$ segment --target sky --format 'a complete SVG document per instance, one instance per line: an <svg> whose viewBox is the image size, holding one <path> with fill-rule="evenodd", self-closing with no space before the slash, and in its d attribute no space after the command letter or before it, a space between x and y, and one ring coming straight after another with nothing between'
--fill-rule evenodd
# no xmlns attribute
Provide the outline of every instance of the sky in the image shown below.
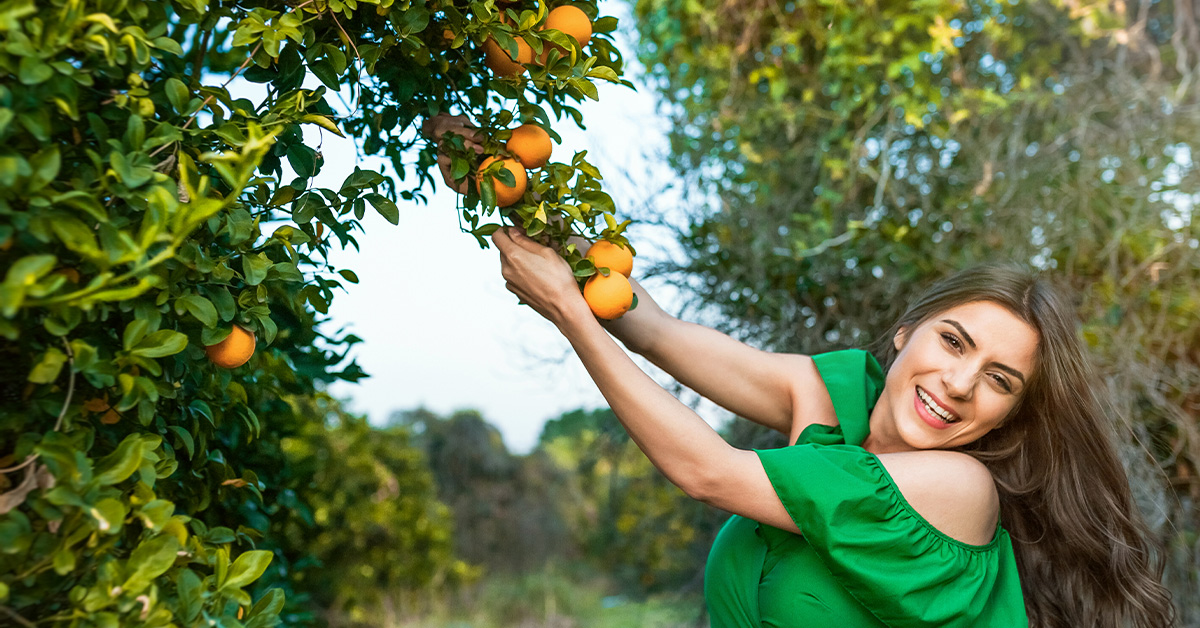
<svg viewBox="0 0 1200 628"><path fill-rule="evenodd" d="M356 235L361 249L335 250L330 259L337 268L351 268L361 281L333 299L327 333L344 328L365 340L351 354L371 377L354 384L339 382L330 391L349 402L350 409L382 425L393 411L422 407L440 414L474 408L499 429L510 451L526 453L534 446L545 421L572 409L603 407L607 404L558 330L505 290L495 249L482 250L474 237L460 231L455 194L440 185L427 204L401 202L398 227L370 211L363 222L364 232ZM674 176L664 162L668 121L657 112L653 92L641 84L633 46L632 20L626 3L601 3L602 13L622 20L616 38L627 63L626 78L640 85L637 91L597 80L600 98L580 105L588 131L579 130L568 118L554 125L564 141L554 149L553 161L567 162L576 151L589 150L588 158L605 176L605 190L615 198L619 220L628 217L623 209L644 206L678 209L680 200L664 188ZM326 162L313 185L337 188L356 165L379 169L382 162L361 157L351 142L306 124L305 140L320 144ZM669 255L672 243L658 230L635 224L628 232L641 260ZM639 275L636 261L634 273L667 311L674 311L678 300L669 287ZM714 425L726 419L716 407L697 408ZM662 384L671 380L635 355L635 359Z"/></svg>

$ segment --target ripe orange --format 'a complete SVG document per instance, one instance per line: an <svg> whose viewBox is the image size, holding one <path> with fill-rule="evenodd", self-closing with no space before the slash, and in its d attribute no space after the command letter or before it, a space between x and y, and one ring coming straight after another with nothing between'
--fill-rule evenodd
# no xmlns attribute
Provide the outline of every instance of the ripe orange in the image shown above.
<svg viewBox="0 0 1200 628"><path fill-rule="evenodd" d="M588 249L587 257L592 259L594 266L598 269L606 266L613 272L629 277L632 271L633 263L633 253L630 249L606 240L599 240Z"/></svg>
<svg viewBox="0 0 1200 628"><path fill-rule="evenodd" d="M64 276L69 282L77 284L81 281L81 276L78 270L72 267L64 267L55 271L55 273Z"/></svg>
<svg viewBox="0 0 1200 628"><path fill-rule="evenodd" d="M515 37L518 48L518 55L515 61L494 39L489 37L484 44L485 63L497 76L508 77L515 77L525 72L524 64L533 62L533 52L529 45L520 37Z"/></svg>
<svg viewBox="0 0 1200 628"><path fill-rule="evenodd" d="M632 306L634 294L631 285L626 277L616 272L611 272L606 276L600 273L593 275L586 283L583 289L583 295L593 314L602 319L611 320L621 317Z"/></svg>
<svg viewBox="0 0 1200 628"><path fill-rule="evenodd" d="M540 168L547 163L552 153L553 145L549 134L542 128L533 124L525 124L512 131L511 137L506 144L506 149L512 154L527 168Z"/></svg>
<svg viewBox="0 0 1200 628"><path fill-rule="evenodd" d="M527 172L520 162L514 159L509 159L492 156L484 160L479 168L480 173L497 160L504 162L502 168L513 174L514 178L514 186L510 187L493 176L492 180L496 195L497 206L504 207L514 204L522 198L526 190L528 182ZM477 180L477 188L482 195L482 187L478 177Z"/></svg>
<svg viewBox="0 0 1200 628"><path fill-rule="evenodd" d="M545 22L543 28L557 30L574 38L579 44L581 49L588 44L593 33L592 24L585 12L574 5L564 5L555 8L549 12ZM538 61L544 63L548 50L544 50ZM561 53L568 54L560 48Z"/></svg>
<svg viewBox="0 0 1200 628"><path fill-rule="evenodd" d="M228 337L214 345L206 346L206 354L210 361L221 367L231 369L245 364L253 354L256 346L256 339L252 333L241 326L235 325Z"/></svg>

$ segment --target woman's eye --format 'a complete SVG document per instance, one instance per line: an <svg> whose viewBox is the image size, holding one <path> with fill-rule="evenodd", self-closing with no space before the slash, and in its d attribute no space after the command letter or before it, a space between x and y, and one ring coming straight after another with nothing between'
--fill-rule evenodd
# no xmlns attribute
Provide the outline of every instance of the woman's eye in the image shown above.
<svg viewBox="0 0 1200 628"><path fill-rule="evenodd" d="M1011 392L1012 390L1011 386L1005 378L999 375L992 374L992 377L1000 387L1001 386L1006 392Z"/></svg>
<svg viewBox="0 0 1200 628"><path fill-rule="evenodd" d="M943 333L942 336L945 341L957 350L961 346L959 341L957 337L952 334L947 333Z"/></svg>

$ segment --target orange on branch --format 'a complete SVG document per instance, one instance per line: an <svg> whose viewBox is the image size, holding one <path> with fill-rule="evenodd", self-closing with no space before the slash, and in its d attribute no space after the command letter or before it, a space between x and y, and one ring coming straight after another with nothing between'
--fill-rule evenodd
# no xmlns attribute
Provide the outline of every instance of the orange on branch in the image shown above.
<svg viewBox="0 0 1200 628"><path fill-rule="evenodd" d="M607 320L612 320L620 317L632 307L634 295L631 285L626 277L616 272L611 272L606 276L600 273L593 275L586 283L583 289L583 296L593 314L599 318Z"/></svg>
<svg viewBox="0 0 1200 628"><path fill-rule="evenodd" d="M562 5L550 11L542 28L557 30L572 37L578 42L581 49L588 44L593 33L592 23L584 11L572 5ZM565 57L568 53L560 47L551 44L545 48L539 58L539 62L544 64L550 48L557 48Z"/></svg>
<svg viewBox="0 0 1200 628"><path fill-rule="evenodd" d="M207 346L206 353L208 359L218 366L230 369L240 366L246 363L254 353L256 345L256 338L251 332L235 324L230 334L223 340L216 344Z"/></svg>
<svg viewBox="0 0 1200 628"><path fill-rule="evenodd" d="M553 147L552 141L548 133L542 128L533 124L525 124L512 131L512 135L506 144L506 149L512 154L527 168L539 168L543 166L549 161Z"/></svg>
<svg viewBox="0 0 1200 628"><path fill-rule="evenodd" d="M512 173L514 178L514 186L508 186L494 176L491 177L495 191L497 206L504 207L514 204L522 198L527 188L528 178L525 168L517 160L492 156L484 160L479 168L480 173L493 163L500 160L503 164L502 169ZM478 177L476 184L480 194L482 194L482 177Z"/></svg>
<svg viewBox="0 0 1200 628"><path fill-rule="evenodd" d="M524 64L532 62L533 58L532 48L520 37L515 38L518 49L518 55L515 61L494 39L489 37L484 43L485 63L489 69L498 76L507 77L515 77L525 72Z"/></svg>
<svg viewBox="0 0 1200 628"><path fill-rule="evenodd" d="M631 275L633 264L633 254L632 250L607 240L599 240L588 249L587 257L592 260L594 265L597 269L607 267L613 272L627 277Z"/></svg>

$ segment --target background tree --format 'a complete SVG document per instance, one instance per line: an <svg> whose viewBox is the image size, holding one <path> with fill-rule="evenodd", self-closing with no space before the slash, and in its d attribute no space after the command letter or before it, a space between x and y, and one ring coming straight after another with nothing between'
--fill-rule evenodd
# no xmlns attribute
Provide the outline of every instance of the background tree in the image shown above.
<svg viewBox="0 0 1200 628"><path fill-rule="evenodd" d="M1200 304L1200 228L1193 216L1198 175L1191 150L1200 125L1195 81L1200 57L1200 26L1191 0L1115 4L1092 2L887 2L866 4L764 0L747 5L640 0L636 4L641 56L673 121L671 163L694 191L690 203L703 208L678 230L686 257L670 266L703 303L715 305L735 334L772 349L807 352L866 345L884 331L918 286L953 270L987 260L1015 260L1055 271L1080 293L1083 330L1116 401L1119 439L1139 503L1170 556L1167 578L1187 624L1200 622L1195 570L1199 447L1195 409L1200 382L1200 324L1194 314Z"/></svg>
<svg viewBox="0 0 1200 628"><path fill-rule="evenodd" d="M597 94L591 80L620 81L621 59L608 36L617 22L599 17L594 2L580 2L596 33L585 52L561 32L544 30L546 3L303 0L292 3L178 1L13 0L0 4L0 392L0 615L5 622L91 626L263 626L314 622L311 611L284 607L284 591L294 586L293 603L303 602L303 567L313 563L284 525L293 512L318 514L329 494L296 485L290 473L314 461L289 459L284 443L313 440L337 406L315 395L329 382L365 376L346 353L358 338L319 331L335 289L358 280L352 270L335 268L326 259L331 247L353 245L368 207L397 223L397 200L423 200L436 152L413 131L416 122L441 112L464 113L481 129L487 153L501 153L509 124L581 116L571 104ZM623 229L583 154L538 170L526 199L504 210L538 233L552 214L565 217L550 233L618 237ZM336 190L313 185L324 164L319 142L311 131L351 135L365 154L387 157L391 175L356 168ZM453 567L435 536L385 579L420 584ZM481 238L498 226L494 184L468 187L462 214L464 229ZM515 55L519 39L545 57L521 75L494 78L480 50L490 38ZM205 347L245 330L258 342L246 365L224 370L209 362ZM363 481L364 466L307 470L311 477ZM421 483L419 466L383 456L380 463L415 486ZM476 166L459 141L451 143L455 173L469 174ZM362 435L345 421L342 432L319 446L335 450ZM271 565L275 587L254 585ZM331 105L330 91L342 92L350 107ZM581 275L596 272L574 254L572 261ZM262 88L231 91L234 81ZM413 503L432 509L429 495Z"/></svg>

